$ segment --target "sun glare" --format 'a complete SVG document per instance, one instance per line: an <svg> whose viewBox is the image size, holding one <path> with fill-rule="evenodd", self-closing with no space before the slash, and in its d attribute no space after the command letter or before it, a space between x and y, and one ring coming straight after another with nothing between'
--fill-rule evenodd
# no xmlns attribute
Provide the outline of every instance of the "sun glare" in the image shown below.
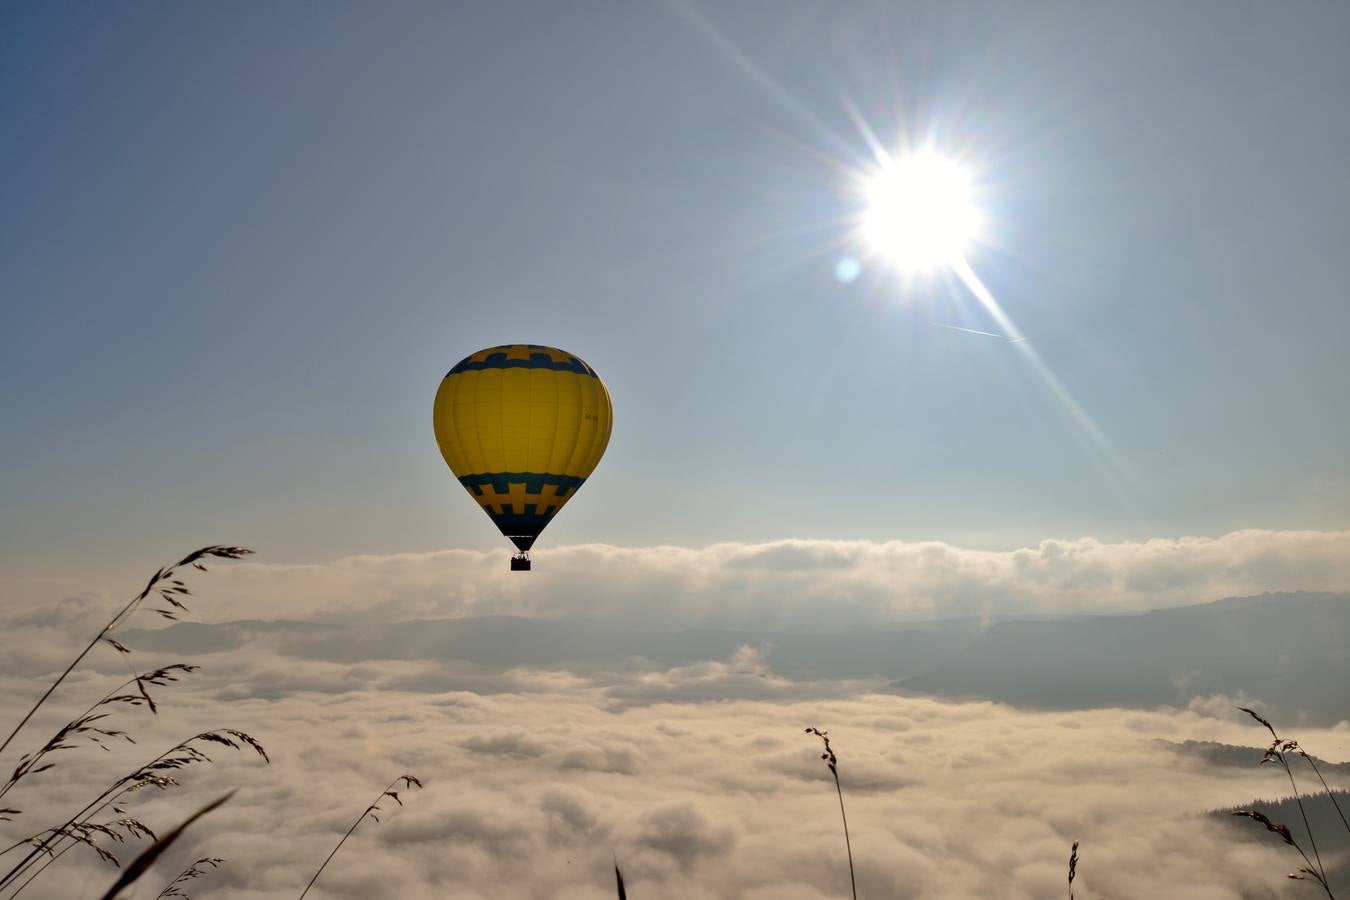
<svg viewBox="0 0 1350 900"><path fill-rule="evenodd" d="M889 161L866 182L863 190L867 206L862 218L861 232L869 248L906 271L921 271L955 263L964 257L966 249L979 230L981 217L971 197L971 178L959 164L930 151L923 151Z"/></svg>

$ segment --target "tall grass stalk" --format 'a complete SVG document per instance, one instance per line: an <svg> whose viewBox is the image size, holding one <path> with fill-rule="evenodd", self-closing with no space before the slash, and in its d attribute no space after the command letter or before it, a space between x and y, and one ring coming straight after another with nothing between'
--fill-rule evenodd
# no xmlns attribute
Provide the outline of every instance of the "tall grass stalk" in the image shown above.
<svg viewBox="0 0 1350 900"><path fill-rule="evenodd" d="M75 748L77 741L84 739L97 746L104 746L105 739L118 739L135 744L134 738L125 731L109 728L103 722L110 714L97 710L121 705L144 706L156 714L158 706L146 686L164 686L178 681L180 676L198 671L198 665L174 664L153 671L137 674L109 692L70 722L63 726L37 751L23 756L5 784L0 787L1 799L25 777L53 768L56 763L42 763L47 754ZM136 693L123 693L134 685Z"/></svg>
<svg viewBox="0 0 1350 900"><path fill-rule="evenodd" d="M400 776L390 783L353 823L322 863L297 900L303 900L318 879L324 869L362 822L368 817L378 823L380 818L376 814L380 809L379 803L386 797L391 798L402 808L403 803L395 788L401 781L406 789L414 787L421 788L423 783L414 776L405 774Z"/></svg>
<svg viewBox="0 0 1350 900"><path fill-rule="evenodd" d="M821 755L821 759L826 761L835 783L840 807L846 845L852 894L853 900L857 900L856 884L849 832L840 782L837 769L837 758L832 748L827 732L819 730L813 727L807 727L804 733L813 734L822 740L824 747L824 751Z"/></svg>
<svg viewBox="0 0 1350 900"><path fill-rule="evenodd" d="M194 744L217 743L236 748L248 744L266 760L266 752L255 739L241 731L221 729L200 734L179 744L113 784L80 811L58 825L36 833L0 851L2 856L27 845L29 853L0 878L0 893L13 898L73 846L86 844L104 860L117 864L116 856L97 841L101 837L120 844L127 838L156 837L149 828L114 805L115 818L97 823L93 817L128 793L146 786L169 787L178 783L165 772L210 759ZM179 663L136 674L112 690L58 730L39 749L23 755L0 789L0 799L8 795L25 779L56 767L58 760L48 758L54 754L90 744L106 748L109 741L136 743L134 737L123 729L111 727L109 719L117 707L145 707L155 714L159 710L150 688L173 684L182 676L197 671L197 666ZM6 750L66 679L99 643L106 643L128 661L132 652L112 634L139 610L152 611L172 621L184 610L192 591L177 573L188 566L206 572L205 559L239 559L253 552L243 547L212 545L196 550L152 575L145 587L116 613L46 689L0 745L0 751ZM0 810L0 820L10 821L22 811L6 807Z"/></svg>
<svg viewBox="0 0 1350 900"><path fill-rule="evenodd" d="M111 633L139 609L153 591L171 607L156 610L163 618L176 619L174 611L187 609L182 599L191 593L182 581L173 577L177 569L189 566L205 571L205 567L200 561L205 558L239 559L254 552L246 548L214 545L194 551L167 568L162 568L153 575L143 590L129 601L95 636L43 693L0 745L1 755L22 729L69 675L98 644L106 641L121 653L127 653L126 648L111 638Z"/></svg>

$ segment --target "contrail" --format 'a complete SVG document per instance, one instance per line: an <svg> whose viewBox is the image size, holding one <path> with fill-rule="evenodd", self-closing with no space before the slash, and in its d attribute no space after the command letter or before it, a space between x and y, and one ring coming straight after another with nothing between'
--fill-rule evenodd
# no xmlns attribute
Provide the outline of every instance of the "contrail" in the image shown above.
<svg viewBox="0 0 1350 900"><path fill-rule="evenodd" d="M930 324L938 327L980 335L988 336L1008 340L1005 335L984 331L953 325L935 322L930 321ZM1018 340L1025 340L1024 337Z"/></svg>

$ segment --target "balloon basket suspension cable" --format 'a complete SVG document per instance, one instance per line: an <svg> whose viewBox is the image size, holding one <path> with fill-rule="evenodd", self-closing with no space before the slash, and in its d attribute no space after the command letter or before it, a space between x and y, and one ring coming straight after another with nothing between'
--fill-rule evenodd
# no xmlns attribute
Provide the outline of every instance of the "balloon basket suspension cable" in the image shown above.
<svg viewBox="0 0 1350 900"><path fill-rule="evenodd" d="M531 571L531 562L527 552L523 551L512 556L510 562L510 571Z"/></svg>

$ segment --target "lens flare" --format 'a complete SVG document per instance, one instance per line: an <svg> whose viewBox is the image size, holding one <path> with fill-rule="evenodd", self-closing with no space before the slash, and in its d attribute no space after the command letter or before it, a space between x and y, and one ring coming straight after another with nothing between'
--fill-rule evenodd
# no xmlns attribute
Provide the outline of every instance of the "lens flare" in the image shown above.
<svg viewBox="0 0 1350 900"><path fill-rule="evenodd" d="M851 256L845 256L839 260L835 267L835 274L836 280L843 284L850 284L857 280L863 270L859 261Z"/></svg>

